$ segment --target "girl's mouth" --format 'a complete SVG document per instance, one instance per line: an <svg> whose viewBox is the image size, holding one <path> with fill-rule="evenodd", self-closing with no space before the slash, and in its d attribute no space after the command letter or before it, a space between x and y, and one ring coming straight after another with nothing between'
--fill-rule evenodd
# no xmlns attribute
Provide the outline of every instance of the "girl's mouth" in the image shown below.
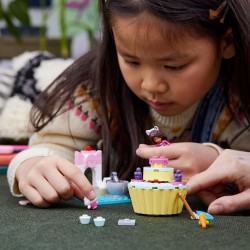
<svg viewBox="0 0 250 250"><path fill-rule="evenodd" d="M161 111L166 110L171 108L174 104L173 102L166 103L158 102L149 102L149 105L154 109L158 111Z"/></svg>

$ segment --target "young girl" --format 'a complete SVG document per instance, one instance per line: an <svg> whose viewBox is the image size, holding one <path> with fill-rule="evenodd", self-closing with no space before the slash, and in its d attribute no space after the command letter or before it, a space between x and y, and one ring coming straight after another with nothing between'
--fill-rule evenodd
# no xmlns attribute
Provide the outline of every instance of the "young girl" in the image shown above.
<svg viewBox="0 0 250 250"><path fill-rule="evenodd" d="M117 172L120 179L131 179L136 167L146 165L150 156L166 156L169 160L169 166L181 170L185 179L197 173L204 171L217 159L224 148L229 148L241 151L250 151L249 113L250 65L250 14L248 0L177 0L101 0L100 5L102 21L102 31L101 40L97 48L80 58L49 86L36 101L32 114L32 123L36 130L29 143L30 149L19 154L11 163L8 170L8 178L11 190L14 195L25 195L35 206L46 207L62 199L70 199L74 195L82 199L85 195L90 201L96 197L90 184L82 173L73 164L74 151L83 149L87 145L102 145L105 171L104 175L109 176L112 171ZM164 147L147 146L149 141L145 131L155 126L167 134L171 144Z"/></svg>

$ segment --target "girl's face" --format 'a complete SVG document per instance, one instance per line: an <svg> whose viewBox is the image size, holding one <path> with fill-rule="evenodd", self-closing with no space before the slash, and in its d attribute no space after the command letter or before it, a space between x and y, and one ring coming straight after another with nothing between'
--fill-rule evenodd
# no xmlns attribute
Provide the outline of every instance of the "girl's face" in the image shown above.
<svg viewBox="0 0 250 250"><path fill-rule="evenodd" d="M162 138L157 136L155 136L152 138L155 143L161 143L162 142Z"/></svg>
<svg viewBox="0 0 250 250"><path fill-rule="evenodd" d="M214 84L219 72L222 58L224 57L224 49L226 46L226 42L216 43L213 39L191 36L187 33L182 34L178 40L166 38L159 27L164 27L161 22L147 13L146 18L141 17L115 17L112 21L112 26L117 52L120 69L128 87L132 90L134 94L153 108L157 112L162 115L169 116L175 115L182 112L205 95ZM166 29L169 26L165 25Z"/></svg>

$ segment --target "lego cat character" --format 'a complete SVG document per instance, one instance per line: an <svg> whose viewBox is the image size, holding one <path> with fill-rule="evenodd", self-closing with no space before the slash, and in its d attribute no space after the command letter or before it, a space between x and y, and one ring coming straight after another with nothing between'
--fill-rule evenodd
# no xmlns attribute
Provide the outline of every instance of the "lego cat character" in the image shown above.
<svg viewBox="0 0 250 250"><path fill-rule="evenodd" d="M161 132L157 126L154 126L152 129L148 130L146 130L146 134L147 134L152 142L158 146L162 146L169 145L171 144L167 141L167 137L162 131Z"/></svg>
<svg viewBox="0 0 250 250"><path fill-rule="evenodd" d="M85 197L84 200L84 205L88 207L86 208L93 210L97 208L97 203L96 199L92 200L90 200Z"/></svg>

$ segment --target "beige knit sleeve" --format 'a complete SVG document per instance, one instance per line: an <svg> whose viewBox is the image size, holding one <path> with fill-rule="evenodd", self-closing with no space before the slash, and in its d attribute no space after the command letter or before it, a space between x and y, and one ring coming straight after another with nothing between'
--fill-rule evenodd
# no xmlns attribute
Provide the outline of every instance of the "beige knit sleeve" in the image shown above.
<svg viewBox="0 0 250 250"><path fill-rule="evenodd" d="M217 154L221 154L223 150L223 148L222 148L216 144L212 143L208 142L210 143L202 143L202 144L213 148L219 153Z"/></svg>
<svg viewBox="0 0 250 250"><path fill-rule="evenodd" d="M55 154L59 155L72 162L74 161L74 151L84 149L88 145L95 146L101 138L100 133L100 126L99 119L96 112L92 108L91 103L85 102L87 103L81 104L81 108L77 107L72 108L68 111L63 113L57 117L39 132L32 135L29 141L29 149L26 150L18 154L11 162L8 168L7 176L11 192L15 196L21 196L20 192L18 188L18 184L15 177L16 170L23 161L36 156L47 156Z"/></svg>

